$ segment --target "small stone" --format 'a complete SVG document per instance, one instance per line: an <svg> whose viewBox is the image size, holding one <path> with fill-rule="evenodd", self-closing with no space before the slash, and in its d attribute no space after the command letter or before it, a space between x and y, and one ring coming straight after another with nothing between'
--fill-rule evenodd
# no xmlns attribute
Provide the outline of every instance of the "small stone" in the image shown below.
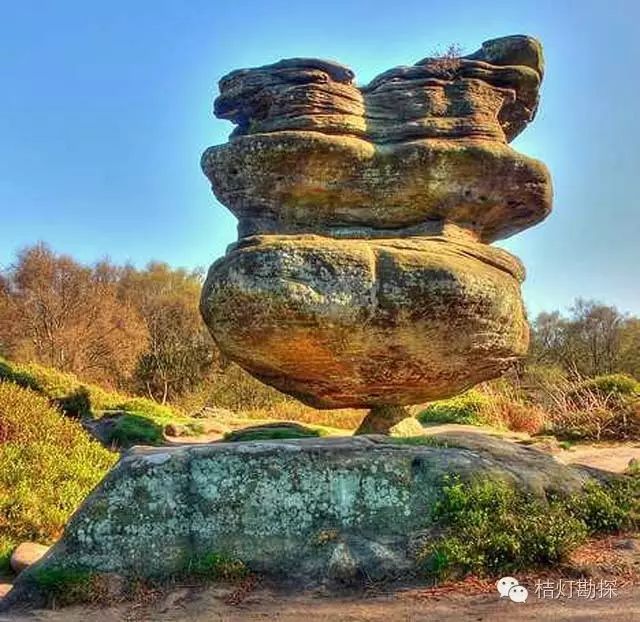
<svg viewBox="0 0 640 622"><path fill-rule="evenodd" d="M170 423L165 426L164 431L165 435L171 437L177 437L185 435L186 430L185 426L180 425L175 423Z"/></svg>
<svg viewBox="0 0 640 622"><path fill-rule="evenodd" d="M10 559L10 565L14 572L18 574L41 559L46 554L50 547L31 542L24 542L17 546L13 552Z"/></svg>
<svg viewBox="0 0 640 622"><path fill-rule="evenodd" d="M335 548L330 558L327 573L328 577L335 581L349 585L356 583L360 576L361 572L356 561L347 545L343 543L339 543Z"/></svg>

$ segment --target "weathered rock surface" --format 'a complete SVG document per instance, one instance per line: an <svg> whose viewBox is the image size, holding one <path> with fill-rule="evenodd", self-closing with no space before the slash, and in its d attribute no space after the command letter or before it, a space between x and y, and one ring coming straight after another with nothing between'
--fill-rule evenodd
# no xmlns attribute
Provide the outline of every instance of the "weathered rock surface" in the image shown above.
<svg viewBox="0 0 640 622"><path fill-rule="evenodd" d="M551 210L551 188L548 172L542 163L518 153L503 142L472 140L424 140L399 143L382 147L352 136L330 136L315 132L295 132L287 131L241 137L227 144L210 148L204 153L202 163L216 195L239 219L239 234L312 232L337 237L397 237L441 231L445 222L458 224L475 233L480 240L488 242L511 235L543 220Z"/></svg>
<svg viewBox="0 0 640 622"><path fill-rule="evenodd" d="M508 144L535 116L543 70L541 45L529 36L514 36L485 42L479 51L461 58L426 58L412 66L392 68L361 88L355 84L353 71L335 62L300 58L233 72L220 81L220 95L214 105L215 114L238 125L227 144L207 148L201 163L217 197L239 218L239 241L211 269L202 295L202 314L221 350L256 377L317 407L398 406L452 395L479 382L498 376L527 352L528 330L518 288L524 272L515 258L485 245L539 223L551 210L551 182L544 164L515 152ZM369 419L366 424L377 431L378 423Z"/></svg>
<svg viewBox="0 0 640 622"><path fill-rule="evenodd" d="M15 548L10 558L10 564L11 568L17 575L30 566L38 561L46 554L50 547L32 542L23 542Z"/></svg>
<svg viewBox="0 0 640 622"><path fill-rule="evenodd" d="M536 450L478 434L461 433L436 436L428 442L443 446L405 444L381 436L229 443L156 449L135 449L126 454L71 519L62 538L39 564L22 573L14 599L23 594L41 569L57 567L125 576L160 577L183 571L194 558L213 553L244 562L251 570L269 576L301 582L337 581L355 584L369 579L407 579L416 568L418 551L433 534L432 508L447 475L455 474L463 480L478 478L502 479L541 498L550 491L561 495L577 491L590 476L582 470L562 465L551 457Z"/></svg>
<svg viewBox="0 0 640 622"><path fill-rule="evenodd" d="M543 72L542 48L534 38L523 36L514 36L485 42L480 50L466 57L454 58L426 58L409 67L398 67L385 72L361 89L353 84L354 74L350 69L335 62L300 58L282 60L274 64L252 69L235 70L220 80L220 95L213 106L216 116L230 120L239 126L233 136L292 130L316 131L331 134L352 134L379 143L421 138L479 137L503 141L513 139L535 115L538 103L538 91Z"/></svg>
<svg viewBox="0 0 640 622"><path fill-rule="evenodd" d="M316 406L329 408L412 403L445 397L500 374L527 351L528 332L518 286L523 277L522 265L508 253L464 239L430 237L401 240L338 240L312 236L266 236L246 239L212 267L203 289L202 312L220 348L259 379Z"/></svg>

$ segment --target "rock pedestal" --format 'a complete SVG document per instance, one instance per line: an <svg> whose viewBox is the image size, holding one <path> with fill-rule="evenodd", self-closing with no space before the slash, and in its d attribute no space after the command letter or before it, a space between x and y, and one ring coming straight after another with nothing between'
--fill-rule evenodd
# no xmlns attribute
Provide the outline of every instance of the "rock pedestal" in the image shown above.
<svg viewBox="0 0 640 622"><path fill-rule="evenodd" d="M437 434L427 445L413 445L378 436L230 443L150 449L135 448L122 458L71 519L62 538L37 565L23 571L9 602L35 600L43 576L51 576L61 569L66 572L143 578L180 576L201 559L220 559L236 566L240 561L251 571L280 581L301 585L334 584L362 585L367 580L407 580L420 571L420 551L443 530L434 517L434 506L453 475L463 482L478 479L501 480L544 501L549 494L568 495L581 489L590 476L584 471L559 464L552 457L530 448L474 433Z"/></svg>
<svg viewBox="0 0 640 622"><path fill-rule="evenodd" d="M535 115L543 69L541 46L531 37L515 36L486 42L478 52L462 58L426 58L412 66L390 69L362 88L355 85L353 71L332 61L294 58L259 68L235 71L221 79L215 114L238 125L226 144L207 149L201 163L217 198L238 217L239 240L211 268L202 292L201 312L221 351L257 378L319 408L368 407L399 406L451 396L478 383L499 376L528 351L528 329L519 289L525 273L516 257L488 245L545 219L551 208L551 183L545 166L507 146ZM368 426L382 432L383 415Z"/></svg>

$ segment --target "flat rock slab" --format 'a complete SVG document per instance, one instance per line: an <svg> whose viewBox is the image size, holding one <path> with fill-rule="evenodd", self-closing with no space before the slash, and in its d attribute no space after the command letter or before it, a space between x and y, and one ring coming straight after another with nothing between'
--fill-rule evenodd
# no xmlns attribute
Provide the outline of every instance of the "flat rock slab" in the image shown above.
<svg viewBox="0 0 640 622"><path fill-rule="evenodd" d="M19 582L28 582L35 571L54 567L79 568L93 572L143 576L167 576L184 570L189 561L204 555L216 554L244 562L253 572L288 581L356 583L365 577L376 580L410 577L416 567L416 554L431 535L433 506L446 476L501 478L540 497L552 491L563 495L578 490L591 475L582 470L558 463L554 458L536 450L479 434L455 433L431 437L425 446L379 436L343 437L218 444L157 449L135 448L123 457L72 518L62 538L40 563L24 572Z"/></svg>

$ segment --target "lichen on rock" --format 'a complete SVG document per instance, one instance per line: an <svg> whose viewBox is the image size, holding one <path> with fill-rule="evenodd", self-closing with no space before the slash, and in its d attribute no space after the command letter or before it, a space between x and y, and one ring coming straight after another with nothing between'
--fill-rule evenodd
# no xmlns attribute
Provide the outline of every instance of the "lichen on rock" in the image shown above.
<svg viewBox="0 0 640 622"><path fill-rule="evenodd" d="M500 480L544 502L549 495L564 496L579 491L590 478L590 473L558 463L552 457L531 448L474 433L443 434L428 443L411 443L376 435L354 437L227 443L154 449L137 447L127 453L85 502L66 527L64 535L39 563L21 573L14 599L38 587L38 578L54 573L166 579L188 573L249 571L300 583L361 583L366 577L380 579L408 579L420 570L419 551L435 535L434 508L451 476L464 481Z"/></svg>

